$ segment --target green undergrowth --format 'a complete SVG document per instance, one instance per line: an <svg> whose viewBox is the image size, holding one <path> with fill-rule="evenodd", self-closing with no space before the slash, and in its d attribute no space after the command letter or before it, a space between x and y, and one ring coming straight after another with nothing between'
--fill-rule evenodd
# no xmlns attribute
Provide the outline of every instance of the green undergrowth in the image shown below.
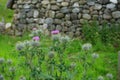
<svg viewBox="0 0 120 80"><path fill-rule="evenodd" d="M100 42L99 42L95 45L93 45L93 49L92 50L100 55L99 59L97 59L97 63L96 63L93 65L97 68L95 68L96 73L93 72L95 71L89 70L88 69L88 74L90 74L92 76L97 78L98 74L100 74L105 77L107 73L112 73L114 77L114 80L116 80L117 72L117 51L115 51L113 47L109 45L105 45ZM7 61L7 59L11 59L13 60L13 64L14 66L18 66L18 64L22 62L22 59L19 58L18 54L15 50L15 44L19 41L23 41L28 39L30 40L30 38L28 36L28 34L24 35L26 36L20 37L16 37L4 35L0 35L0 57L4 57ZM76 56L78 56L79 58L79 53L83 53L81 51L81 46L83 43L82 41L78 39L74 39L69 45L71 45L66 49L65 53L71 60L72 61L76 61L80 69L82 70L81 65L81 63L79 62L77 62ZM14 80L17 80L19 76L19 75L23 74L24 76L28 76L26 75L30 73L24 70L26 70L24 67L24 69L20 67L17 68L19 71L16 72L16 79ZM51 40L49 39L43 39L39 42L44 43L46 44L44 45L42 46L45 47L46 47L50 45L51 44ZM82 76L80 75L76 75L79 76L74 79L77 80Z"/></svg>
<svg viewBox="0 0 120 80"><path fill-rule="evenodd" d="M8 0L0 0L0 21L1 21L3 17L5 21L6 22L11 22L12 20L13 14L13 10L10 10L6 8L6 5Z"/></svg>

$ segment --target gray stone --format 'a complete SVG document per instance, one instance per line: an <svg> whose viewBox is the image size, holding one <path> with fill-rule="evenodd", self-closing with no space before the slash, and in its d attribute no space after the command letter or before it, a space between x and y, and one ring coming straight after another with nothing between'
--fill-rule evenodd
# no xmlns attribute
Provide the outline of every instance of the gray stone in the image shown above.
<svg viewBox="0 0 120 80"><path fill-rule="evenodd" d="M62 13L57 13L56 16L56 18L63 18L64 16L64 14Z"/></svg>
<svg viewBox="0 0 120 80"><path fill-rule="evenodd" d="M51 10L59 10L60 9L59 6L56 5L52 5L51 8Z"/></svg>
<svg viewBox="0 0 120 80"><path fill-rule="evenodd" d="M116 12L112 12L113 19L114 18L120 18L120 11L114 11Z"/></svg>
<svg viewBox="0 0 120 80"><path fill-rule="evenodd" d="M64 0L57 0L57 2L62 2Z"/></svg>
<svg viewBox="0 0 120 80"><path fill-rule="evenodd" d="M62 26L61 25L57 25L56 27L56 31L57 30L61 31L62 30Z"/></svg>
<svg viewBox="0 0 120 80"><path fill-rule="evenodd" d="M55 12L53 11L49 11L48 13L48 17L53 18L55 17Z"/></svg>
<svg viewBox="0 0 120 80"><path fill-rule="evenodd" d="M45 21L46 24L52 24L53 23L53 19L51 18L46 18Z"/></svg>
<svg viewBox="0 0 120 80"><path fill-rule="evenodd" d="M98 0L99 3L104 4L108 4L109 2L109 0Z"/></svg>
<svg viewBox="0 0 120 80"><path fill-rule="evenodd" d="M106 8L111 9L115 8L117 6L115 4L111 3L109 4L108 5L107 3Z"/></svg>
<svg viewBox="0 0 120 80"><path fill-rule="evenodd" d="M26 4L22 7L26 9L31 7L30 6L29 4L28 4Z"/></svg>
<svg viewBox="0 0 120 80"><path fill-rule="evenodd" d="M116 0L110 0L110 2L117 4L119 2Z"/></svg>
<svg viewBox="0 0 120 80"><path fill-rule="evenodd" d="M95 2L91 1L88 1L87 4L91 6L95 5Z"/></svg>
<svg viewBox="0 0 120 80"><path fill-rule="evenodd" d="M70 4L67 2L62 2L61 4L62 6L66 7Z"/></svg>
<svg viewBox="0 0 120 80"><path fill-rule="evenodd" d="M27 13L26 14L28 18L33 17L33 11L32 10Z"/></svg>
<svg viewBox="0 0 120 80"><path fill-rule="evenodd" d="M60 12L65 13L69 13L71 11L66 7L62 7L60 11Z"/></svg>
<svg viewBox="0 0 120 80"><path fill-rule="evenodd" d="M79 13L80 11L80 9L79 8L75 8L71 11L74 13Z"/></svg>
<svg viewBox="0 0 120 80"><path fill-rule="evenodd" d="M45 5L50 3L49 0L43 0L41 3Z"/></svg>
<svg viewBox="0 0 120 80"><path fill-rule="evenodd" d="M103 18L106 19L111 19L113 17L111 15L107 14L103 14Z"/></svg>
<svg viewBox="0 0 120 80"><path fill-rule="evenodd" d="M74 3L72 7L76 7L75 8L79 7L79 3L77 2L75 3Z"/></svg>
<svg viewBox="0 0 120 80"><path fill-rule="evenodd" d="M39 11L38 10L34 10L33 17L36 18L39 16Z"/></svg>
<svg viewBox="0 0 120 80"><path fill-rule="evenodd" d="M54 24L61 25L62 24L62 20L58 19L55 19L54 22Z"/></svg>
<svg viewBox="0 0 120 80"><path fill-rule="evenodd" d="M99 10L103 7L102 6L101 4L95 4L94 9Z"/></svg>
<svg viewBox="0 0 120 80"><path fill-rule="evenodd" d="M92 18L91 17L89 14L83 14L83 18L88 20Z"/></svg>
<svg viewBox="0 0 120 80"><path fill-rule="evenodd" d="M78 17L77 13L72 13L71 16L71 20L77 20L78 18Z"/></svg>
<svg viewBox="0 0 120 80"><path fill-rule="evenodd" d="M6 29L10 29L12 27L12 23L6 23L5 28Z"/></svg>

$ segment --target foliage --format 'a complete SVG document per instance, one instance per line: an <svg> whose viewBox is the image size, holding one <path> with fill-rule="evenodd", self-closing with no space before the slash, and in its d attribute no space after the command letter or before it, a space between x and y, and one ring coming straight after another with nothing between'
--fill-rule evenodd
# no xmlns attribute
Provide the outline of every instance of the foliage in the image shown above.
<svg viewBox="0 0 120 80"><path fill-rule="evenodd" d="M83 33L85 41L88 42L88 41L94 44L97 44L99 42L106 44L112 44L115 48L115 49L119 50L120 42L120 28L118 24L112 24L108 23L108 24L105 23L102 25L101 26L96 23L98 22L92 22L91 24L85 23L84 27L83 28Z"/></svg>
<svg viewBox="0 0 120 80"><path fill-rule="evenodd" d="M19 80L17 79L24 80L39 80L43 79L43 80L47 79L56 80L86 80L91 79L93 80L101 77L100 75L106 79L107 79L106 74L111 77L111 72L109 69L103 67L103 64L105 67L105 65L102 60L103 58L103 56L98 53L96 53L96 50L93 49L92 44L88 43L87 43L83 45L82 44L79 40L73 40L71 39L67 36L62 36L59 34L52 34L52 38L47 35L42 36L43 34L43 33L39 31L36 32L40 34L33 34L37 31L33 32L35 31L32 32L33 36L31 38L34 40L27 40L20 42L18 42L16 46L17 51L18 52L14 51L11 53L13 58L12 60L12 64L8 66L7 61L12 59L8 59L8 56L7 58L8 60L1 58L2 62L3 61L5 62L1 65L4 66L0 68L0 76L2 76L7 80ZM111 78L115 79L115 76L112 75L113 77ZM14 61L15 56L17 61ZM41 36L43 37L41 38L37 38ZM115 73L112 74L116 75ZM75 51L73 50L76 49ZM71 51L72 53L69 52Z"/></svg>
<svg viewBox="0 0 120 80"><path fill-rule="evenodd" d="M13 11L6 8L7 0L0 0L0 22L3 17L5 20L5 22L11 22L12 20L13 15Z"/></svg>

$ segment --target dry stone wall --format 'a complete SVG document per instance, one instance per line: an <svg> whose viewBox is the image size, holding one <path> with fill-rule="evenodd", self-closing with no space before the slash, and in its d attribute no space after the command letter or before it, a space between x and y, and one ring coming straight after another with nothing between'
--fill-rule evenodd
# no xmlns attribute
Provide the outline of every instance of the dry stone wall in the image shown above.
<svg viewBox="0 0 120 80"><path fill-rule="evenodd" d="M43 27L47 27L50 31L53 30L57 29L66 34L72 36L79 36L81 35L82 25L85 22L83 21L91 22L94 20L98 21L98 22L100 25L104 22L113 23L120 23L120 0L116 1L118 0L15 0L15 4L13 6L15 12L14 17L14 25L18 32L21 32L21 35L25 30L29 30L34 27L38 27L42 26Z"/></svg>

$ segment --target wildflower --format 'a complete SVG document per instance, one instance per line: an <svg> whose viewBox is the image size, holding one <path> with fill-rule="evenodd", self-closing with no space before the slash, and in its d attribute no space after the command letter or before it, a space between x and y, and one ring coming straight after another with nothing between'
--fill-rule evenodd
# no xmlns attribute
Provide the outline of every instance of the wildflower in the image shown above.
<svg viewBox="0 0 120 80"><path fill-rule="evenodd" d="M0 64L3 64L5 60L4 58L0 58Z"/></svg>
<svg viewBox="0 0 120 80"><path fill-rule="evenodd" d="M106 76L107 78L112 79L113 79L113 75L110 73L109 72Z"/></svg>
<svg viewBox="0 0 120 80"><path fill-rule="evenodd" d="M92 55L93 59L97 59L99 56L99 54L93 53Z"/></svg>
<svg viewBox="0 0 120 80"><path fill-rule="evenodd" d="M59 30L54 30L50 32L52 33L51 34L55 35L53 34L59 34Z"/></svg>
<svg viewBox="0 0 120 80"><path fill-rule="evenodd" d="M92 44L88 43L86 43L82 45L82 49L86 51L91 49L92 48Z"/></svg>
<svg viewBox="0 0 120 80"><path fill-rule="evenodd" d="M21 42L20 42L16 44L16 49L19 51L23 49L25 47L23 43Z"/></svg>
<svg viewBox="0 0 120 80"><path fill-rule="evenodd" d="M61 36L62 35L58 34L56 35L52 35L52 40L55 41L59 41Z"/></svg>
<svg viewBox="0 0 120 80"><path fill-rule="evenodd" d="M29 45L30 47L30 41L27 41L27 40L23 42L24 46L28 47Z"/></svg>
<svg viewBox="0 0 120 80"><path fill-rule="evenodd" d="M43 30L41 29L39 29L35 31L39 34L42 34L43 32Z"/></svg>
<svg viewBox="0 0 120 80"><path fill-rule="evenodd" d="M9 70L11 72L15 72L15 67L10 67Z"/></svg>
<svg viewBox="0 0 120 80"><path fill-rule="evenodd" d="M35 35L34 36L38 35L38 31L36 30L34 31L32 31L31 35Z"/></svg>
<svg viewBox="0 0 120 80"><path fill-rule="evenodd" d="M55 57L54 56L54 52L52 51L48 53L48 57L51 58Z"/></svg>
<svg viewBox="0 0 120 80"><path fill-rule="evenodd" d="M31 29L34 31L35 31L38 29L36 28Z"/></svg>
<svg viewBox="0 0 120 80"><path fill-rule="evenodd" d="M65 37L61 37L60 40L62 43L65 43L70 41L70 38L67 36L63 36Z"/></svg>
<svg viewBox="0 0 120 80"><path fill-rule="evenodd" d="M40 40L39 36L34 36L36 37L33 37L34 42L35 41L39 41Z"/></svg>
<svg viewBox="0 0 120 80"><path fill-rule="evenodd" d="M31 46L36 47L40 45L40 42L38 41L31 41L30 44Z"/></svg>
<svg viewBox="0 0 120 80"><path fill-rule="evenodd" d="M8 59L7 62L7 64L12 64L12 60L10 59Z"/></svg>
<svg viewBox="0 0 120 80"><path fill-rule="evenodd" d="M75 63L71 63L70 68L73 69L75 68L76 64Z"/></svg>
<svg viewBox="0 0 120 80"><path fill-rule="evenodd" d="M99 76L98 79L99 80L104 80L104 77L103 76Z"/></svg>
<svg viewBox="0 0 120 80"><path fill-rule="evenodd" d="M23 75L22 77L21 75L20 80L26 80L26 79Z"/></svg>
<svg viewBox="0 0 120 80"><path fill-rule="evenodd" d="M0 73L0 80L4 80L3 74L2 76Z"/></svg>

